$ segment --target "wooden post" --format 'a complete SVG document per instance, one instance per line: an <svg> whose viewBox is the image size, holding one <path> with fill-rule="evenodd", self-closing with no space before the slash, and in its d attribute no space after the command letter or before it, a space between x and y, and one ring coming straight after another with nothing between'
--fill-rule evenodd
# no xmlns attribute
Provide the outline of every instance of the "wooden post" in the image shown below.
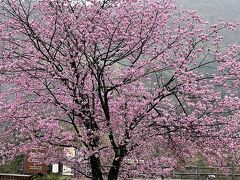
<svg viewBox="0 0 240 180"><path fill-rule="evenodd" d="M201 166L197 165L197 180L200 180L200 167Z"/></svg>
<svg viewBox="0 0 240 180"><path fill-rule="evenodd" d="M235 180L235 168L233 163L232 168L232 180Z"/></svg>

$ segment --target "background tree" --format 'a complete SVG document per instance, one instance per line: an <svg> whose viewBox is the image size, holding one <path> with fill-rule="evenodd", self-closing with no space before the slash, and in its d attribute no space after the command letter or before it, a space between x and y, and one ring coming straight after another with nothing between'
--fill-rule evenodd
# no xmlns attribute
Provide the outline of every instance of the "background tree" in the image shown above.
<svg viewBox="0 0 240 180"><path fill-rule="evenodd" d="M227 22L221 22L215 25L209 26L195 13L190 11L178 11L172 0L98 1L73 1L63 0L41 1L1 0L1 52L0 57L1 83L4 88L1 93L1 113L0 118L3 129L0 138L1 144L1 155L3 161L19 154L25 153L35 146L48 146L49 162L61 161L68 164L79 173L93 179L115 179L119 177L136 176L144 171L147 175L156 174L165 174L178 166L180 162L189 160L193 155L200 154L206 157L209 163L216 164L223 163L225 158L232 158L238 162L237 152L239 148L239 85L239 45L233 45L223 48L221 44L223 38L217 33L223 29L235 29L237 25ZM73 147L78 151L75 158L63 157L63 147ZM90 175L86 174L84 168L90 168Z"/></svg>

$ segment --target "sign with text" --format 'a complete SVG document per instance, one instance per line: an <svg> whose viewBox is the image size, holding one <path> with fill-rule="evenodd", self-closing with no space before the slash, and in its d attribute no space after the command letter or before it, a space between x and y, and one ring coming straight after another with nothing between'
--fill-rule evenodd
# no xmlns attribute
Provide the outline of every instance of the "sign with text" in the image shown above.
<svg viewBox="0 0 240 180"><path fill-rule="evenodd" d="M46 151L47 151L45 147L35 147L25 156L24 165L24 174L47 174L48 167L47 166L44 162L45 161L45 157Z"/></svg>

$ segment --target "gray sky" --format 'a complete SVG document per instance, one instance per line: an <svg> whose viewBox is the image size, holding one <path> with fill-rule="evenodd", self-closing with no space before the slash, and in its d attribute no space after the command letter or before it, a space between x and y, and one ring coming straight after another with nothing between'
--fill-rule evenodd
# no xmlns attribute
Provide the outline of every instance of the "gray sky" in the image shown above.
<svg viewBox="0 0 240 180"><path fill-rule="evenodd" d="M212 23L218 19L219 18L221 18L225 20L235 20L240 19L240 0L177 0L178 3L183 6L183 7L197 10L202 16L202 17L206 18Z"/></svg>
<svg viewBox="0 0 240 180"><path fill-rule="evenodd" d="M240 23L240 0L177 0L177 3L182 7L180 8L188 9L197 10L198 14L205 20L206 20L211 24L212 24L216 23L219 18L226 21L239 21ZM232 32L226 31L228 32L223 32L223 34L226 38L226 43L239 43L240 45L240 26L236 32Z"/></svg>

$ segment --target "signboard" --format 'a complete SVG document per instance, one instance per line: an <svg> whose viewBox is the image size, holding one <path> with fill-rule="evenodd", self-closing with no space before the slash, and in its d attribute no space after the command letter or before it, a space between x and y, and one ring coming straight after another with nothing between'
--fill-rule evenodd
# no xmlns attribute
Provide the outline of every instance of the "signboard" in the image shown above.
<svg viewBox="0 0 240 180"><path fill-rule="evenodd" d="M44 163L45 159L45 155L47 150L46 149L45 147L35 147L25 156L24 163L24 174L47 174L48 166Z"/></svg>
<svg viewBox="0 0 240 180"><path fill-rule="evenodd" d="M62 174L63 175L70 176L75 175L72 173L72 169L69 167L65 165L63 165Z"/></svg>
<svg viewBox="0 0 240 180"><path fill-rule="evenodd" d="M52 173L59 173L59 164L53 164L52 167Z"/></svg>
<svg viewBox="0 0 240 180"><path fill-rule="evenodd" d="M72 147L67 147L69 148L64 148L64 152L66 157L67 157L67 159L75 158L76 154L76 149ZM62 175L65 175L70 176L74 175L71 168L69 166L65 165L63 165L62 170Z"/></svg>
<svg viewBox="0 0 240 180"><path fill-rule="evenodd" d="M66 147L68 148L64 148L64 152L66 157L72 159L70 158L74 158L76 155L76 149L72 147Z"/></svg>

